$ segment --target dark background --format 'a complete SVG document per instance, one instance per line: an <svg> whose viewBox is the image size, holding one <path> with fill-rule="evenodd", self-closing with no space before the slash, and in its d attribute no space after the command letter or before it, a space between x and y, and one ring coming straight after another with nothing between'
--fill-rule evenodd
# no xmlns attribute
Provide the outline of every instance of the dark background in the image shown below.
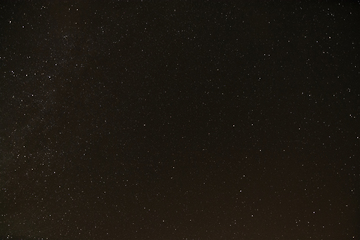
<svg viewBox="0 0 360 240"><path fill-rule="evenodd" d="M88 1L9 1L0 2L0 97L0 143L0 236L20 239L142 239L360 239L360 83L359 40L360 7L357 1Z"/></svg>

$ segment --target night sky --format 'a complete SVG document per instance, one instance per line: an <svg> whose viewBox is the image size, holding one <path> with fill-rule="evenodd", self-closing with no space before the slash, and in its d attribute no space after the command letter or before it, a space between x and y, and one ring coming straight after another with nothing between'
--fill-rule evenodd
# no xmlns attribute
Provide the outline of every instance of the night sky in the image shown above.
<svg viewBox="0 0 360 240"><path fill-rule="evenodd" d="M230 239L258 240L269 239L360 239L360 4L356 1L93 1L27 1L3 0L0 6L0 239L48 239L52 240L95 239L207 240Z"/></svg>

